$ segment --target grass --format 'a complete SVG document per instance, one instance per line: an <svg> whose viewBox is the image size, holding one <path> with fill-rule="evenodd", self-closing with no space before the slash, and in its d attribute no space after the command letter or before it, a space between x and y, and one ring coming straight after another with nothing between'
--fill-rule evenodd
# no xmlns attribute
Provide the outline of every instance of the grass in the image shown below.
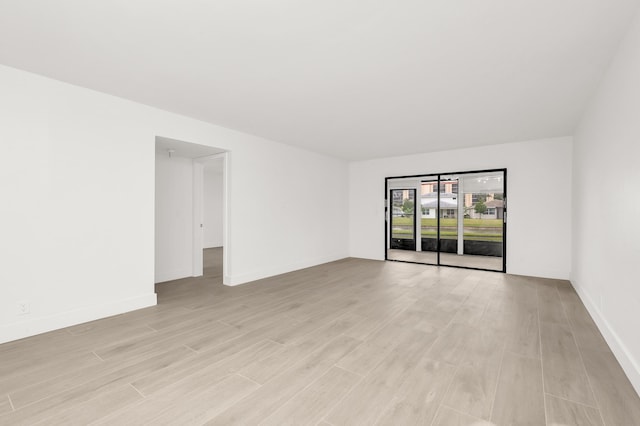
<svg viewBox="0 0 640 426"><path fill-rule="evenodd" d="M464 218L464 227L471 227L494 228L502 228L503 224L503 219L472 219ZM408 217L393 217L392 221L394 225L413 225L413 219ZM422 227L437 227L437 218L421 218L421 223ZM457 226L457 219L443 218L439 220L441 226L449 227L453 227Z"/></svg>
<svg viewBox="0 0 640 426"><path fill-rule="evenodd" d="M503 223L502 219L466 219L463 219L464 231L464 240L502 242L503 238L502 232ZM443 239L457 239L458 234L455 230L458 224L457 219L445 218L440 218L440 224L441 228L440 237ZM421 218L422 237L427 238L436 238L437 234L437 218ZM411 229L393 229L393 238L400 238L405 239L412 238L413 233ZM393 217L393 226L407 226L411 227L414 219L406 217Z"/></svg>
<svg viewBox="0 0 640 426"><path fill-rule="evenodd" d="M481 241L485 241L502 242L503 238L502 233L487 233L467 232L463 234L464 240ZM393 230L392 238L407 239L412 238L413 234L410 230L399 229L401 230ZM440 231L440 239L457 239L457 232L447 231ZM437 232L433 230L422 230L421 236L424 238L437 238Z"/></svg>

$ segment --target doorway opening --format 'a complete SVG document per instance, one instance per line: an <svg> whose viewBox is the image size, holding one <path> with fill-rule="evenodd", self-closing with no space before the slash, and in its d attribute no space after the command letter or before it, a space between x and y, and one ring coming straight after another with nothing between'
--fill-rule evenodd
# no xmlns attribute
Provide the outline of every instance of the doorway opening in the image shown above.
<svg viewBox="0 0 640 426"><path fill-rule="evenodd" d="M507 213L506 169L487 170L391 177L385 178L385 260L506 272L506 235Z"/></svg>
<svg viewBox="0 0 640 426"><path fill-rule="evenodd" d="M202 231L202 273L205 277L223 280L223 273L224 243L223 239L224 229L223 221L224 215L224 175L226 156L225 152L194 160L202 166L202 194L201 227L195 231ZM193 248L198 251L198 246Z"/></svg>
<svg viewBox="0 0 640 426"><path fill-rule="evenodd" d="M216 270L207 270L207 275L213 273L221 275L227 270L229 250L222 250L227 246L228 236L227 225L228 169L228 152L219 148L200 145L163 137L156 137L155 202L155 283L170 281L190 277L198 277L203 275L205 266ZM214 263L204 261L206 244L219 252Z"/></svg>

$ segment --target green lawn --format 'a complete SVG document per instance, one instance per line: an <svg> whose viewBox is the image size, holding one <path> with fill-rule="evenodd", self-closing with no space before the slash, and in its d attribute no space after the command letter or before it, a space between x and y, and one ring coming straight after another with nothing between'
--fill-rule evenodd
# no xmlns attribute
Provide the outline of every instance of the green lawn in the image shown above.
<svg viewBox="0 0 640 426"><path fill-rule="evenodd" d="M464 219L464 227L502 228L503 224L503 219ZM413 219L408 217L393 217L393 225L410 225L413 223ZM422 227L437 227L437 218L422 218L421 223ZM457 219L442 218L440 221L441 226L445 226L453 227L457 226Z"/></svg>
<svg viewBox="0 0 640 426"><path fill-rule="evenodd" d="M464 219L464 240L487 241L494 241L501 242L503 238L502 233L503 219ZM455 230L458 224L457 219L440 218L441 231L440 235L442 239L456 239L458 234ZM437 219L425 218L421 218L421 235L425 238L436 238L437 234ZM404 217L393 217L393 226L411 226L413 222L412 218ZM393 238L411 238L413 234L410 229L393 229ZM491 230L486 228L492 228Z"/></svg>

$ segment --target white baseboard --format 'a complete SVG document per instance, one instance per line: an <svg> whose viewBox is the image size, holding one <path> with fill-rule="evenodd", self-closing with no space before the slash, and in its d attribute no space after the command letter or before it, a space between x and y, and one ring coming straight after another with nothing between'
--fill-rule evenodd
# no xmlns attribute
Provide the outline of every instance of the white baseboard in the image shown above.
<svg viewBox="0 0 640 426"><path fill-rule="evenodd" d="M599 330L626 374L635 390L640 396L640 365L629 350L623 341L611 326L609 322L605 319L600 310L588 294L572 282L572 285L595 322Z"/></svg>
<svg viewBox="0 0 640 426"><path fill-rule="evenodd" d="M223 279L223 283L228 286L234 286L243 284L261 279L294 271L318 265L343 259L349 256L340 254L340 255L328 256L309 260L292 264L285 265L237 275L224 275Z"/></svg>
<svg viewBox="0 0 640 426"><path fill-rule="evenodd" d="M95 320L123 313L156 305L157 303L157 297L155 293L151 293L123 300L85 307L62 313L31 319L0 327L0 343L12 341L59 329Z"/></svg>

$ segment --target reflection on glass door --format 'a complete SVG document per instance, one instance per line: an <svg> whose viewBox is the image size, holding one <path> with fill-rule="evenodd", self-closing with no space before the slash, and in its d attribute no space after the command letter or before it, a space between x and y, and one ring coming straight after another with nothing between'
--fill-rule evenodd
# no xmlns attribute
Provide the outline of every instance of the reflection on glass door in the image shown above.
<svg viewBox="0 0 640 426"><path fill-rule="evenodd" d="M387 259L438 265L454 266L505 272L506 188L506 169L478 172L465 172L435 175L428 175L387 179L388 195L391 199L389 217L390 222L387 247ZM418 208L415 203L416 193L420 194Z"/></svg>

